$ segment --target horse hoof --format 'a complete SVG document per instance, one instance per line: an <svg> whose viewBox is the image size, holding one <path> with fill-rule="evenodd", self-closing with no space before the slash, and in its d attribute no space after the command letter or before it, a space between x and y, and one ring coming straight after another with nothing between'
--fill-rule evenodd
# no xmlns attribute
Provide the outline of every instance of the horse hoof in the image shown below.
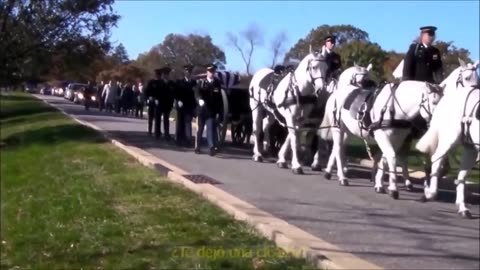
<svg viewBox="0 0 480 270"><path fill-rule="evenodd" d="M292 172L297 175L303 175L304 173L302 168L294 168L296 169L292 169Z"/></svg>
<svg viewBox="0 0 480 270"><path fill-rule="evenodd" d="M469 219L473 219L473 217L470 211L469 210L465 210L463 211L462 211L458 213L462 218Z"/></svg>
<svg viewBox="0 0 480 270"><path fill-rule="evenodd" d="M428 201L425 195L423 195L417 200L422 203L426 203Z"/></svg>
<svg viewBox="0 0 480 270"><path fill-rule="evenodd" d="M311 169L313 171L322 171L322 170L321 166L317 165L316 166L312 166Z"/></svg>
<svg viewBox="0 0 480 270"><path fill-rule="evenodd" d="M331 178L331 173L328 173L328 172L324 174L324 178L327 180L330 180Z"/></svg>
<svg viewBox="0 0 480 270"><path fill-rule="evenodd" d="M399 198L399 192L397 191L393 191L389 190L389 194L393 199L398 200Z"/></svg>
<svg viewBox="0 0 480 270"><path fill-rule="evenodd" d="M414 189L412 184L408 184L410 185L406 185L406 190L409 192L413 192Z"/></svg>
<svg viewBox="0 0 480 270"><path fill-rule="evenodd" d="M263 162L263 158L259 156L257 156L252 159L256 162L261 162L259 163Z"/></svg>
<svg viewBox="0 0 480 270"><path fill-rule="evenodd" d="M349 186L349 181L345 179L340 181L339 180L339 184L342 186Z"/></svg>
<svg viewBox="0 0 480 270"><path fill-rule="evenodd" d="M287 164L284 162L280 162L278 163L277 164L278 168L284 169L288 168Z"/></svg>
<svg viewBox="0 0 480 270"><path fill-rule="evenodd" d="M375 190L376 193L381 194L385 194L386 193L384 188L382 187L376 187Z"/></svg>

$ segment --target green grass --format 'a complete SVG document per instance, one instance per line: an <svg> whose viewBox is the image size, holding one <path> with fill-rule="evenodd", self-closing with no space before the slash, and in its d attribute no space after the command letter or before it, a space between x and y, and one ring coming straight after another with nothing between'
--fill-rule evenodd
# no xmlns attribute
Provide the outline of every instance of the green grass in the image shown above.
<svg viewBox="0 0 480 270"><path fill-rule="evenodd" d="M363 140L356 138L351 138L346 151L348 156L356 158L369 159ZM412 141L411 148L408 153L408 167L415 170L424 171L424 164L423 166L424 155L419 152L414 148L416 141ZM457 161L460 163L463 151L463 146L458 146L453 152L449 154L449 159L451 167L447 176L450 177L456 178L458 174L459 169L459 165ZM467 180L475 182L480 183L480 167L477 163L467 175ZM371 145L372 154L378 153L379 149L377 145Z"/></svg>
<svg viewBox="0 0 480 270"><path fill-rule="evenodd" d="M218 208L193 193L162 179L155 171L144 167L110 144L105 142L96 132L79 125L41 102L25 94L2 95L0 100L1 142L1 269L8 269L226 269L313 269L302 259L272 255L261 258L255 253L233 254L232 249L258 250L263 249L280 252L272 243L254 232L249 226L234 220ZM188 246L190 251L200 250L204 247L227 251L224 258L215 258L194 252L188 256L180 256L180 246Z"/></svg>

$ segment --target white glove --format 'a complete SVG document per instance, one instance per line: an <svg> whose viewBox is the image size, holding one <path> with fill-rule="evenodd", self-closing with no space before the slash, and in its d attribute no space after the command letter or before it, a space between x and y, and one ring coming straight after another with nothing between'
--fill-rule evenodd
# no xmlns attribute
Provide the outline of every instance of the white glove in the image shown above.
<svg viewBox="0 0 480 270"><path fill-rule="evenodd" d="M159 104L159 100L157 98L155 101L156 106L157 105Z"/></svg>
<svg viewBox="0 0 480 270"><path fill-rule="evenodd" d="M205 104L204 100L200 99L198 102L200 106L203 106Z"/></svg>
<svg viewBox="0 0 480 270"><path fill-rule="evenodd" d="M177 103L179 108L182 108L183 106L183 105L182 101L178 101Z"/></svg>

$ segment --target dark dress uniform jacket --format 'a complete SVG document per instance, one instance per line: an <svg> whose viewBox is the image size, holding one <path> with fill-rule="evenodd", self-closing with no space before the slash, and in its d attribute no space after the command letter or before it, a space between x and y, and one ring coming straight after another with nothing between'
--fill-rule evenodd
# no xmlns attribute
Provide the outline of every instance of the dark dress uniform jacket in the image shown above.
<svg viewBox="0 0 480 270"><path fill-rule="evenodd" d="M177 81L176 85L175 94L174 96L177 101L181 101L183 103L183 107L178 109L188 114L193 114L195 110L196 106L195 94L194 93L194 88L196 85L196 80L192 79L191 78L188 82L185 78L182 79Z"/></svg>
<svg viewBox="0 0 480 270"><path fill-rule="evenodd" d="M145 91L145 95L147 102L150 97L151 97L155 100L160 98L160 93L162 89L163 82L159 80L154 79L152 80L151 80L147 83Z"/></svg>
<svg viewBox="0 0 480 270"><path fill-rule="evenodd" d="M403 80L410 80L423 81L431 83L440 83L443 78L443 74L442 66L441 55L438 49L432 46L426 47L422 44L415 43L410 46L408 51L405 57L404 63L403 76Z"/></svg>
<svg viewBox="0 0 480 270"><path fill-rule="evenodd" d="M171 111L173 106L174 98L173 92L175 87L175 83L173 81L169 80L167 82L163 81L161 81L161 89L159 95L159 102L160 108L162 112L167 112Z"/></svg>
<svg viewBox="0 0 480 270"><path fill-rule="evenodd" d="M335 74L337 70L339 70L341 67L341 56L336 53L332 51L329 53L327 53L326 57L326 61L328 66L327 75L326 77L330 79L333 74L334 77L338 77Z"/></svg>
<svg viewBox="0 0 480 270"><path fill-rule="evenodd" d="M205 102L204 108L199 107L199 115L206 117L213 117L217 114L222 113L223 103L221 91L222 85L220 80L215 77L211 83L206 79L201 79L198 83L196 89L196 93L195 93L197 101L201 99Z"/></svg>

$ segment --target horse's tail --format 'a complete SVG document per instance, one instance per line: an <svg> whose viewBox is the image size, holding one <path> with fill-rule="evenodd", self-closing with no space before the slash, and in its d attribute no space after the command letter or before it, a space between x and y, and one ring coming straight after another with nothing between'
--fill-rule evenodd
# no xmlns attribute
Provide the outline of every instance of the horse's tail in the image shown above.
<svg viewBox="0 0 480 270"><path fill-rule="evenodd" d="M427 131L420 139L417 143L416 145L416 149L422 153L431 154L436 150L438 143L439 130L436 125L432 125Z"/></svg>

